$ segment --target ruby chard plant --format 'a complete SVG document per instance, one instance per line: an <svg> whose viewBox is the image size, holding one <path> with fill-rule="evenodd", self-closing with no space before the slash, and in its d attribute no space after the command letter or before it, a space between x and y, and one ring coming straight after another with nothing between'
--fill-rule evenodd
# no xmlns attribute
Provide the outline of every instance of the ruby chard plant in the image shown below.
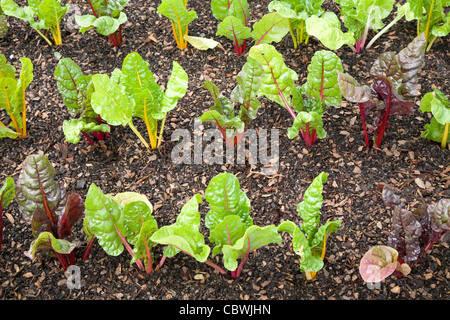
<svg viewBox="0 0 450 320"><path fill-rule="evenodd" d="M33 80L33 65L30 59L26 58L19 58L22 65L18 80L15 76L16 70L14 66L8 63L4 55L0 54L0 109L4 109L12 121L8 126L0 120L0 138L8 137L14 139L27 137L26 113L27 115L26 92L27 88Z"/></svg>
<svg viewBox="0 0 450 320"><path fill-rule="evenodd" d="M406 263L411 269L419 264L427 252L442 234L450 232L450 199L442 199L435 203L422 205L411 209L407 208L405 203L390 185L384 184L380 186L382 189L382 198L385 205L392 210L392 229L388 238L388 245L398 251L398 260L400 264ZM400 277L401 273L396 275Z"/></svg>
<svg viewBox="0 0 450 320"><path fill-rule="evenodd" d="M64 6L61 5L61 0L28 0L28 6L21 7L12 0L1 0L0 5L5 14L28 22L33 29L51 46L54 44L58 45L62 44L62 40L60 24L63 17L67 12L70 5L68 3ZM53 43L41 30L50 30L54 41Z"/></svg>
<svg viewBox="0 0 450 320"><path fill-rule="evenodd" d="M84 34L87 30L94 29L101 35L107 36L113 46L118 48L122 43L122 34L123 24L127 22L127 17L123 10L130 0L88 0L92 13L92 15L75 16L76 23L81 27L80 32Z"/></svg>
<svg viewBox="0 0 450 320"><path fill-rule="evenodd" d="M56 256L64 270L75 263L75 256L73 250L80 245L80 241L73 236L72 232L72 228L77 221L82 217L84 205L80 195L76 193L72 193L68 195L66 190L63 185L55 180L55 170L46 155L29 155L22 164L22 169L16 184L16 201L22 214L23 219L32 226L32 234L34 239L25 255L34 260L37 251L42 251L52 256Z"/></svg>
<svg viewBox="0 0 450 320"><path fill-rule="evenodd" d="M292 221L285 221L278 226L278 231L289 233L292 237L292 244L294 252L300 256L300 269L309 281L315 279L317 272L321 270L324 265L323 261L326 253L327 240L331 234L337 231L341 224L341 220L328 221L324 224L320 226L320 211L323 201L323 185L327 180L327 174L323 172L316 177L305 192L302 200L297 206L297 211L303 222L299 225Z"/></svg>
<svg viewBox="0 0 450 320"><path fill-rule="evenodd" d="M0 253L3 240L3 210L7 208L7 207L13 200L15 196L15 184L13 178L9 177L7 177L3 185L0 189Z"/></svg>
<svg viewBox="0 0 450 320"><path fill-rule="evenodd" d="M434 88L432 92L425 94L421 101L420 108L421 112L431 112L432 116L430 123L425 125L425 131L421 135L421 136L433 141L440 143L442 149L447 147L450 137L450 103L448 98L438 89Z"/></svg>
<svg viewBox="0 0 450 320"><path fill-rule="evenodd" d="M162 0L161 4L158 7L157 12L168 18L171 23L174 37L178 48L182 50L186 48L188 43L185 37L188 33L188 25L197 18L197 13L192 10L188 10L187 7L188 0Z"/></svg>
<svg viewBox="0 0 450 320"><path fill-rule="evenodd" d="M373 147L376 150L380 150L381 144L388 126L388 121L391 116L403 114L413 114L415 105L411 98L418 94L418 73L424 64L425 49L426 43L424 33L417 37L405 48L398 53L392 52L386 52L380 55L373 64L369 73L373 81L370 86L364 85L361 86L352 76L346 73L338 72L338 84L341 92L345 99L351 102L358 103L360 111L366 146L370 147L368 133L375 132ZM372 113L374 113L372 126L367 129L366 119Z"/></svg>
<svg viewBox="0 0 450 320"><path fill-rule="evenodd" d="M406 276L410 273L411 269L405 262L401 264L398 260L399 252L392 247L381 245L376 245L366 252L360 262L359 270L360 274L364 280L369 283L376 283L380 282L389 276L394 273Z"/></svg>

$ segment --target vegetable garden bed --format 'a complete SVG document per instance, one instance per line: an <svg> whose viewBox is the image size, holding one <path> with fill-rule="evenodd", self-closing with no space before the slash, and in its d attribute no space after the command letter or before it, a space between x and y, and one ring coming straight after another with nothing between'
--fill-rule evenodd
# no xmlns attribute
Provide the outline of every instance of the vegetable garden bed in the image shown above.
<svg viewBox="0 0 450 320"><path fill-rule="evenodd" d="M25 92L26 128L2 110L0 120L11 129L10 138L1 138L0 187L10 176L16 184L16 198L3 207L3 236L0 257L0 298L7 300L57 299L186 300L380 300L389 299L448 300L450 279L448 233L448 204L440 200L450 198L450 151L445 139L449 125L439 124L450 91L450 36L420 39L416 20L401 18L369 46L358 38L357 50L344 44L332 51L312 35L306 37L306 25L293 30L294 37L271 16L265 20L282 30L267 44L258 24L269 11L269 0L249 0L250 17L246 21L251 33L245 42L225 35L234 21L227 21L215 35L222 20L212 13L210 1L188 0L187 8L198 16L189 22L188 35L220 41L208 50L197 49L181 38L166 16L158 12L160 1L131 0L123 9L128 19L108 38L96 21L100 12L87 1L72 1L60 24L62 45L51 45L25 21L9 16L7 34L0 41L0 53L16 68L15 79L24 79L32 63L32 80ZM394 233L398 236L396 209L403 204L402 210L419 214L421 205L429 205L427 223L416 218L423 231L420 239L436 234L421 245L420 260L399 252L413 266L406 276L394 271L379 283L366 283L359 273L361 259L373 246L388 245ZM26 200L26 181L31 181L33 163L64 187L72 215L49 223L59 206L38 212ZM279 138L278 155L271 164L261 162L227 163L225 151L245 144L244 132L255 132L260 139L266 132ZM112 216L146 212L153 256L146 254L144 235L117 232L112 246L101 235L107 231L98 227L102 208L107 208ZM71 240L76 249L53 258L41 251L29 251L39 231L52 229L55 238ZM206 156L212 143L205 137L198 141L199 118L204 122L200 132L216 132L225 140L214 164L197 159L199 149ZM336 83L325 83L336 89L344 79L333 100L329 91L315 92L315 66L329 66ZM150 117L122 109L119 117L104 110L119 100L123 105L145 105L155 100L162 109L153 109ZM67 76L76 74L86 113L71 112L69 100L79 109L81 101L63 93ZM186 131L192 140L192 152L181 165L174 162L174 151L181 143L171 135ZM132 78L132 66L139 65L152 72L152 96L146 95L140 77ZM234 226L243 241L231 245L221 237L225 226ZM71 287L72 276L63 269L75 265L81 281L79 288ZM340 16L339 4L325 0L322 9ZM130 206L124 192L140 194L138 205ZM321 239L309 249L299 233ZM214 183L235 188L221 196ZM388 184L403 201L386 196ZM436 215L431 210L438 210L441 218L439 227L430 222ZM387 24L396 18L396 8L382 21ZM49 163L43 157L24 163L29 155L47 155ZM33 233L30 222L33 215L40 224ZM362 31L369 41L376 35L375 30ZM257 235L263 235L260 247L252 244ZM84 219L91 225L90 233L83 230ZM313 216L311 230L307 223L310 208ZM97 14L81 19L74 16L91 14L93 9ZM109 230L119 230L118 223L111 223ZM236 136L225 135L229 128L235 130ZM145 248L139 253L126 245ZM74 73L65 73L62 69L69 66ZM385 116L390 107L395 116ZM96 91L87 99L89 88ZM77 29L77 20L86 30ZM46 232L44 242L53 236ZM352 28L341 26L346 33ZM23 7L26 1L15 1Z"/></svg>

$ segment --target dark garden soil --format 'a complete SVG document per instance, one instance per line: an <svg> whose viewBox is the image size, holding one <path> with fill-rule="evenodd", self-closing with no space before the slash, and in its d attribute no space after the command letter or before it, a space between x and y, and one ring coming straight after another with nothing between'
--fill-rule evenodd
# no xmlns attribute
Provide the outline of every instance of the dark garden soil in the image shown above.
<svg viewBox="0 0 450 320"><path fill-rule="evenodd" d="M279 167L275 176L261 175L262 164L174 164L170 155L177 142L170 139L175 129L194 130L194 121L212 103L209 94L201 85L209 78L228 96L236 83L235 77L246 61L246 55L237 58L229 40L215 36L218 21L211 14L210 1L190 0L187 6L197 12L198 18L189 25L189 35L219 39L227 51L219 49L200 51L189 47L183 51L177 49L169 22L155 12L160 0L132 0L125 9L128 19L123 32L123 46L113 49L107 38L89 30L84 36L73 28L72 12L62 21L63 45L51 48L28 25L10 17L8 35L0 43L0 52L20 70L19 57L29 57L34 65L34 80L27 91L28 107L28 137L19 140L1 139L0 182L10 175L17 180L24 159L31 154L46 153L56 170L56 176L70 192L78 192L84 199L91 182L107 193L133 191L145 194L155 207L154 215L160 226L172 223L187 200L196 193L203 194L210 180L217 174L225 170L236 175L251 201L253 222L258 225L279 224L286 219L300 223L296 207L308 185L322 171L329 175L324 188L324 203L321 213L321 221L342 219L342 226L328 241L325 265L314 281L308 281L299 269L298 256L292 251L290 235L283 235L283 244L263 247L249 257L240 278L234 280L182 253L167 260L162 269L150 276L130 264L131 257L125 252L118 257L108 256L98 244L94 245L87 260L81 261L86 243L76 250L77 264L81 269L82 289L68 289L66 276L55 258L39 254L33 262L24 255L32 240L30 225L23 222L15 201L6 210L2 251L0 257L0 298L6 300L58 299L181 300L385 300L447 300L450 296L449 243L440 238L418 266L406 277L398 279L392 274L376 288L367 286L358 273L359 260L372 245L386 244L391 225L391 212L383 205L377 185L381 183L391 183L411 207L450 197L450 151L419 136L430 119L417 108L414 115L393 117L382 144L382 152L376 152L365 147L358 107L345 101L338 107L327 109L324 119L327 136L308 149L300 136L290 141L285 134L292 121L286 110L265 99L252 128L280 130ZM110 73L121 66L126 55L136 51L147 60L160 85L167 83L173 61L178 61L189 75L188 93L168 116L162 146L157 150L146 150L128 127L113 127L109 138L91 146L83 138L79 144L67 144L62 131L62 122L70 117L58 91L53 73L58 61L55 53L71 58L87 73ZM416 23L402 20L370 48L356 55L346 46L337 51L346 71L365 83L373 61L384 51L399 51L415 38ZM416 102L434 86L450 94L450 36L437 40L426 56L426 64L419 76L420 92ZM290 37L286 36L275 48L283 54L286 64L299 74L299 84L305 81L309 62L315 51L325 48L314 38L294 51ZM268 0L251 0L252 23L266 13ZM86 1L74 0L83 15L90 13ZM80 221L75 230L76 236L85 240ZM137 119L134 123L145 133L145 125ZM6 113L0 113L0 120L7 121ZM201 213L206 215L206 205L201 204ZM158 260L162 251L160 247L155 253ZM336 10L335 6L328 4L327 10Z"/></svg>

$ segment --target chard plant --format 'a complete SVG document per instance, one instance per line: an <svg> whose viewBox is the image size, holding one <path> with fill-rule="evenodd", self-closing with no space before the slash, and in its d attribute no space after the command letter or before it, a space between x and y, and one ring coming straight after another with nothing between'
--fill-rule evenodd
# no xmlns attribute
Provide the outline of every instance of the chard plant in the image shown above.
<svg viewBox="0 0 450 320"><path fill-rule="evenodd" d="M59 61L54 73L57 82L57 86L65 105L72 117L78 116L78 118L63 121L63 132L67 142L77 144L80 140L80 134L82 134L91 146L94 142L88 133L92 133L97 140L104 140L110 133L110 125L103 123L101 116L94 111L91 105L91 97L93 90L92 75L85 75L79 66L71 58L64 58Z"/></svg>
<svg viewBox="0 0 450 320"><path fill-rule="evenodd" d="M430 123L425 125L425 131L421 135L421 136L433 141L440 143L442 148L446 148L450 137L450 103L448 98L438 89L434 88L434 92L430 92L424 95L421 101L420 108L421 112L431 112L432 116Z"/></svg>
<svg viewBox="0 0 450 320"><path fill-rule="evenodd" d="M320 226L320 210L322 206L323 198L322 194L323 190L323 185L327 180L327 174L322 172L315 178L304 194L303 199L297 206L297 211L303 222L299 225L294 222L289 220L282 223L278 226L278 231L289 233L292 237L292 244L294 252L300 256L300 269L309 281L315 279L317 272L321 270L324 265L323 261L326 253L326 247L327 241L330 235L338 230L341 224L341 220L328 221L324 224Z"/></svg>
<svg viewBox="0 0 450 320"><path fill-rule="evenodd" d="M15 196L15 184L13 178L9 177L7 177L3 185L0 189L0 253L3 240L3 210L7 208L7 207L13 200Z"/></svg>
<svg viewBox="0 0 450 320"><path fill-rule="evenodd" d="M15 76L16 70L14 66L8 63L4 55L0 53L0 109L4 109L11 120L11 122L8 126L0 120L0 138L4 138L6 137L14 139L27 137L26 114L27 114L26 93L27 88L33 80L33 64L29 58L19 58L22 66L17 80Z"/></svg>
<svg viewBox="0 0 450 320"><path fill-rule="evenodd" d="M341 92L345 99L351 102L358 103L360 111L366 146L370 147L368 135L370 133L375 132L373 148L379 151L385 133L388 126L388 121L391 116L402 114L413 114L415 105L411 98L418 94L418 73L424 64L424 59L426 42L424 33L417 37L405 48L398 53L392 52L386 52L381 54L373 64L369 73L373 81L370 87L366 85L360 85L351 75L338 71L338 84ZM366 119L373 111L375 114L371 128L367 128Z"/></svg>
<svg viewBox="0 0 450 320"><path fill-rule="evenodd" d="M258 96L263 96L287 109L293 120L293 126L288 129L288 137L292 140L300 132L308 147L316 142L318 138L323 139L326 135L323 125L322 117L327 106L338 106L342 99L337 82L337 72L342 71L342 64L338 56L329 51L319 51L315 53L308 68L307 82L300 87L296 87L295 83L298 79L297 73L293 70L287 67L281 54L270 44L263 44L254 46L250 50L249 57L253 58L261 64L264 74L261 86L258 92Z"/></svg>
<svg viewBox="0 0 450 320"><path fill-rule="evenodd" d="M404 263L401 264L398 260L399 252L392 247L381 245L373 247L365 253L360 262L359 270L360 274L364 280L369 283L376 283L380 282L389 276L394 273L406 276L410 273L411 269L408 264Z"/></svg>
<svg viewBox="0 0 450 320"><path fill-rule="evenodd" d="M8 30L7 19L8 21L7 16L2 9L0 4L0 39L4 38L6 35Z"/></svg>
<svg viewBox="0 0 450 320"><path fill-rule="evenodd" d="M61 5L61 0L27 0L28 6L21 7L12 0L1 0L0 4L3 11L7 16L11 16L28 22L33 29L51 46L54 44L57 45L61 45L62 43L61 29L60 24L63 17L67 12L70 5L68 3L64 6ZM43 30L49 30L53 37L53 42L44 34Z"/></svg>
<svg viewBox="0 0 450 320"><path fill-rule="evenodd" d="M289 30L295 50L300 43L308 44L309 36L306 30L306 22L308 18L314 15L321 16L324 11L322 8L323 0L314 1L308 0L274 0L269 3L268 8L269 12L276 11L283 17L288 19L289 25Z"/></svg>
<svg viewBox="0 0 450 320"><path fill-rule="evenodd" d="M217 126L228 146L233 146L239 144L249 123L256 118L261 103L257 98L257 93L261 85L263 74L263 69L259 62L249 57L241 70L237 76L237 84L231 95L231 100L224 96L220 91L215 84L210 81L206 81L203 85L210 93L214 101L214 106L202 114L200 120L205 123L212 123ZM236 115L234 102L240 106L238 115Z"/></svg>
<svg viewBox="0 0 450 320"><path fill-rule="evenodd" d="M127 20L127 16L123 11L130 0L88 0L92 13L92 15L75 16L75 22L81 27L80 31L83 35L87 30L94 29L100 34L104 36L107 36L113 47L119 47L122 43L122 33L123 25Z"/></svg>
<svg viewBox="0 0 450 320"><path fill-rule="evenodd" d="M435 40L439 37L446 37L450 32L450 16L446 7L450 6L450 2L446 0L407 0L414 18L417 20L417 35L424 33L427 43L426 51L430 50Z"/></svg>
<svg viewBox="0 0 450 320"><path fill-rule="evenodd" d="M378 38L384 34L394 25L404 17L408 20L412 19L408 3L402 5L397 4L397 12L393 20L386 26L383 21L393 12L395 0L384 1L380 0L340 0L335 2L340 5L340 16L339 18L334 12L326 12L321 15L313 15L306 20L306 28L307 32L316 38L326 47L331 50L337 50L344 45L348 45L353 52L360 52L371 47ZM370 30L372 30L375 34L368 43ZM340 17L344 20L343 21L346 31L343 30Z"/></svg>
<svg viewBox="0 0 450 320"><path fill-rule="evenodd" d="M238 56L242 55L246 49L248 39L253 39L256 45L265 43L280 42L289 30L289 20L276 12L266 14L258 21L253 24L253 29L249 27L250 15L249 6L247 0L212 0L211 5L213 14L217 19L221 21L218 26L216 35L220 35L232 40L235 51Z"/></svg>
<svg viewBox="0 0 450 320"><path fill-rule="evenodd" d="M403 200L398 196L390 185L385 184L380 187L382 187L382 198L384 203L387 207L392 209L392 229L389 235L388 240L388 245L398 251L398 260L401 266L404 262L411 268L417 266L424 257L426 253L442 234L450 232L450 199L442 199L435 203L429 204L424 204L411 210L407 208ZM398 272L397 276L402 276Z"/></svg>
<svg viewBox="0 0 450 320"><path fill-rule="evenodd" d="M83 213L84 205L80 195L72 192L69 196L63 185L55 180L55 170L46 155L29 155L22 164L22 169L16 184L16 201L23 218L26 222L31 224L32 228L32 234L34 239L25 255L34 260L37 251L42 251L52 256L56 256L64 270L75 263L74 249L79 246L80 242L72 233L72 228L77 221L82 217Z"/></svg>
<svg viewBox="0 0 450 320"><path fill-rule="evenodd" d="M282 240L275 225L261 227L254 225L249 213L251 208L250 201L246 195L240 188L239 181L234 175L224 172L214 177L210 182L205 193L205 198L210 208L205 218L205 225L210 231L209 241L213 244L212 257L222 254L225 268L231 272L231 276L234 280L239 277L250 253L263 246L275 243L280 244ZM183 207L174 224L162 227L152 235L151 240L162 245L166 245L164 252L165 257L172 257L181 252L194 257L197 261L205 263L223 274L228 273L212 261L208 259L211 249L205 242L203 234L199 231L201 219L198 206L202 201L200 194L196 194Z"/></svg>
<svg viewBox="0 0 450 320"><path fill-rule="evenodd" d="M153 208L146 196L132 192L125 192L114 195L105 195L95 184L91 184L87 194L85 203L86 213L83 223L83 227L89 243L84 254L84 259L88 257L89 252L95 240L109 256L118 256L126 249L132 258L130 265L136 263L139 269L150 274L155 271L152 249L156 244L150 240L151 236L158 228L157 223L152 214Z"/></svg>
<svg viewBox="0 0 450 320"><path fill-rule="evenodd" d="M197 18L197 13L192 10L188 10L187 7L188 0L163 0L157 10L157 12L168 18L172 25L173 34L178 48L182 50L186 48L188 43L185 38L188 34L188 25Z"/></svg>
<svg viewBox="0 0 450 320"><path fill-rule="evenodd" d="M124 61L121 69L115 69L110 76L103 74L92 75L93 91L91 98L92 109L104 119L111 126L129 126L147 148L158 148L161 144L167 113L174 109L178 101L187 93L188 75L178 63L174 61L170 78L167 83L165 91L157 84L148 64L137 52L128 54ZM150 146L134 125L132 120L134 116L144 120L149 136ZM158 133L158 120L161 120L160 128Z"/></svg>

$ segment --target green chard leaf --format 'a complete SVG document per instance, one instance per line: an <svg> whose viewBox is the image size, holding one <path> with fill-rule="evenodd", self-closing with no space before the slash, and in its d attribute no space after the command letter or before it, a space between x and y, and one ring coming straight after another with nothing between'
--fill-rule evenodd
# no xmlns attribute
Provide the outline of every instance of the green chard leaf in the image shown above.
<svg viewBox="0 0 450 320"><path fill-rule="evenodd" d="M188 34L188 25L197 18L197 13L194 11L189 11L186 7L187 1L181 0L163 0L157 9L158 13L162 14L164 16L169 19L172 24L174 36L177 43L177 45L180 49L184 49L187 47L187 43L185 39L184 40L184 35Z"/></svg>
<svg viewBox="0 0 450 320"><path fill-rule="evenodd" d="M249 214L251 208L250 201L244 192L240 188L239 180L232 174L225 172L214 177L210 182L205 192L205 198L211 208L206 215L205 220L205 224L208 229L213 230L217 225L221 223L224 218L229 215L234 215L239 216L244 224L248 227L253 225L253 220Z"/></svg>
<svg viewBox="0 0 450 320"><path fill-rule="evenodd" d="M62 239L58 239L50 232L43 232L34 240L33 240L28 251L24 254L31 259L34 259L36 252L40 250L47 252L52 252L60 254L67 254L71 253L74 249L80 245L78 242L71 242L67 240Z"/></svg>
<svg viewBox="0 0 450 320"><path fill-rule="evenodd" d="M341 28L341 23L339 19L334 12L325 12L319 18L316 14L312 16L306 20L306 29L308 33L312 36L316 37L324 46L331 50L337 50L341 48L344 44L354 45L355 41L352 32L343 32Z"/></svg>
<svg viewBox="0 0 450 320"><path fill-rule="evenodd" d="M330 51L324 50L316 51L308 67L307 81L304 85L306 94L310 97L313 97L321 101L325 106L339 106L341 102L341 93L338 84L337 71L343 72L342 62L336 54Z"/></svg>
<svg viewBox="0 0 450 320"><path fill-rule="evenodd" d="M150 240L156 243L169 246L164 249L164 255L170 258L174 256L181 251L193 257L200 262L205 262L208 257L211 249L205 244L205 240L203 236L199 231L200 217L198 210L198 206L202 201L201 194L196 194L184 205L174 224L162 227L154 233L150 238Z"/></svg>
<svg viewBox="0 0 450 320"><path fill-rule="evenodd" d="M15 184L13 178L9 177L7 177L3 185L0 189L0 212L1 214L3 208L4 210L13 200L15 196Z"/></svg>
<svg viewBox="0 0 450 320"><path fill-rule="evenodd" d="M88 191L85 202L86 216L84 218L88 220L89 232L97 238L100 245L108 255L117 256L123 252L124 248L123 243L121 238L124 237L125 232L124 227L124 214L119 204L114 200L107 196L93 183L92 183Z"/></svg>
<svg viewBox="0 0 450 320"><path fill-rule="evenodd" d="M264 74L258 96L264 96L268 99L277 103L286 108L291 108L291 95L295 87L294 81L298 80L298 76L296 72L286 66L284 62L283 57L275 48L275 47L269 44L261 44L252 47L250 50L249 56L259 62L263 68Z"/></svg>
<svg viewBox="0 0 450 320"><path fill-rule="evenodd" d="M228 16L220 23L219 23L216 35L218 36L221 35L233 41L234 46L241 46L244 42L245 38L246 39L252 38L252 34L250 28L244 25L240 19L233 16Z"/></svg>
<svg viewBox="0 0 450 320"><path fill-rule="evenodd" d="M253 26L253 30L251 33L256 45L259 44L276 42L276 43L280 42L289 31L289 20L278 13L276 12L264 15L259 21L255 22Z"/></svg>
<svg viewBox="0 0 450 320"><path fill-rule="evenodd" d="M269 244L275 243L279 245L282 241L281 235L279 234L276 226L272 225L261 227L253 225L246 229L244 235L233 244L224 244L222 248L223 257L224 261L224 265L228 270L233 271L238 268L238 259L242 259L255 250Z"/></svg>

